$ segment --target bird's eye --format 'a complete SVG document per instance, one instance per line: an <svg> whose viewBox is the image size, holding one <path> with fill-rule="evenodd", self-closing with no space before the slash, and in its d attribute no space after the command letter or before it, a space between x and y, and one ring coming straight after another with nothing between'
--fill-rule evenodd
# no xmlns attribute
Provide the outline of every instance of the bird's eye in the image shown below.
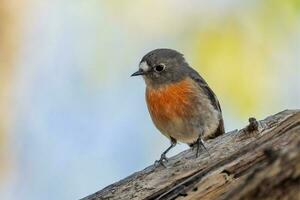
<svg viewBox="0 0 300 200"><path fill-rule="evenodd" d="M154 67L154 69L156 72L160 72L164 70L165 69L165 65L161 64L157 65Z"/></svg>

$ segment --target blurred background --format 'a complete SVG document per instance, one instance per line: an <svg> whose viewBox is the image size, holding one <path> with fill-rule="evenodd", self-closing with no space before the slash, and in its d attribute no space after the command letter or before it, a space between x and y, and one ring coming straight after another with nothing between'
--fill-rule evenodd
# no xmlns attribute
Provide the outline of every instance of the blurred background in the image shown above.
<svg viewBox="0 0 300 200"><path fill-rule="evenodd" d="M198 0L185 1L181 0L152 1L128 0L119 1L113 0L42 0L0 0L0 196L1 200L78 199L97 191L103 187L153 163L170 143L152 125L144 100L144 81L140 78L130 78L131 73L138 69L138 64L143 55L153 49L162 47L173 48L185 54L186 60L200 72L217 94L223 108L226 130L240 128L247 124L248 117L254 116L260 119L285 109L300 108L300 0L294 0L214 0L210 1ZM181 143L171 154L177 153L188 147Z"/></svg>

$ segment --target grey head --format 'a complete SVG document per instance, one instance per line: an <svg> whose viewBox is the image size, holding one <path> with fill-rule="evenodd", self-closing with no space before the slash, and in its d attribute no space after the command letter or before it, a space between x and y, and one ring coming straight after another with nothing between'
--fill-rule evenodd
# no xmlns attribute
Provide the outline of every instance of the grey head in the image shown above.
<svg viewBox="0 0 300 200"><path fill-rule="evenodd" d="M142 75L145 81L148 86L162 86L160 85L176 82L181 80L185 78L190 70L190 68L184 58L182 54L174 50L170 49L155 49L144 56L140 62L139 66L139 70L131 75L134 76Z"/></svg>

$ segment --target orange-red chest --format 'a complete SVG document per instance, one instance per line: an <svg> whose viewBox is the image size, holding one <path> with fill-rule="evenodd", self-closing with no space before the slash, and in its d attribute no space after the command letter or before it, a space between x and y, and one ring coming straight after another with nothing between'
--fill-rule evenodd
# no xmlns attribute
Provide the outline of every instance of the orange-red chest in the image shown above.
<svg viewBox="0 0 300 200"><path fill-rule="evenodd" d="M167 85L156 88L147 87L146 92L146 99L148 107L150 114L154 122L158 126L162 126L167 123L174 121L179 118L182 119L189 118L187 117L192 116L196 108L198 93L199 95L199 90L193 80L188 78L177 83L167 84Z"/></svg>

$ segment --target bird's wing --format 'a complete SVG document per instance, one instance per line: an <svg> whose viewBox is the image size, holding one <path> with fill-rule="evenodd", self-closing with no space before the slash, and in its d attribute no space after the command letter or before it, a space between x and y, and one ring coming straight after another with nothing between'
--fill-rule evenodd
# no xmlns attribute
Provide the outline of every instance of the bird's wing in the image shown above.
<svg viewBox="0 0 300 200"><path fill-rule="evenodd" d="M214 138L225 133L224 124L223 120L221 107L219 102L215 94L214 93L203 78L200 76L198 72L191 68L190 67L191 71L189 74L189 75L192 79L198 83L198 84L204 91L210 100L215 109L219 111L220 113L219 127L217 129L214 135L213 135L209 138Z"/></svg>

